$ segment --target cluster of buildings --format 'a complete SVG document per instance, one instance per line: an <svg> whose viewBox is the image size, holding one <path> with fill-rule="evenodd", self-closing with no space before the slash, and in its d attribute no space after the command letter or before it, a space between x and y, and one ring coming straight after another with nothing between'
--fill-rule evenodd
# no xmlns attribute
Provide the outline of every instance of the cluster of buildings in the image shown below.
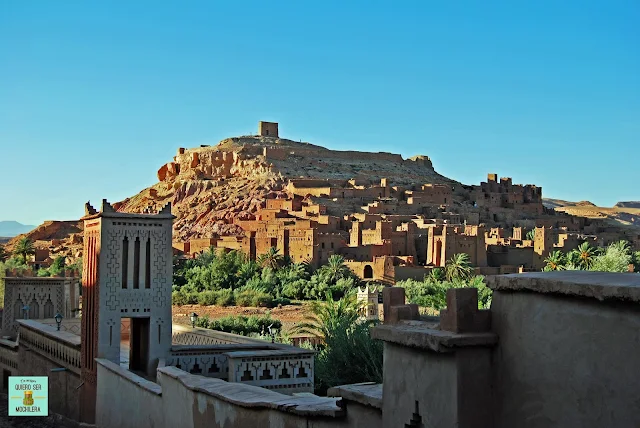
<svg viewBox="0 0 640 428"><path fill-rule="evenodd" d="M509 177L498 179L497 174L488 174L488 181L476 186L455 187L447 184L422 184L411 187L391 186L386 178L377 183L353 180L290 179L286 187L288 198L268 199L252 220L236 220L235 224L244 231L244 235L211 237L173 243L175 253L187 257L193 257L211 247L242 252L253 260L273 247L296 262L307 262L316 267L322 265L335 253L343 256L348 266L360 277L390 284L408 278L421 279L433 268L443 266L456 253L466 253L478 274L488 275L542 270L545 258L554 250L570 251L586 241L596 245L605 245L621 239L620 231L595 220L560 214L543 206L541 188L531 185L514 185ZM631 235L625 238L640 247L640 235Z"/></svg>
<svg viewBox="0 0 640 428"><path fill-rule="evenodd" d="M446 308L436 317L420 317L416 305L406 304L403 287L385 287L382 293L384 321L372 329L372 337L384 342L383 383L369 382L331 387L325 396L314 395L314 351L241 336L173 324L171 314L172 243L172 216L169 206L156 213L135 214L119 213L105 201L100 211L86 206L81 316L77 312L79 286L78 277L42 278L7 274L0 353L1 386L6 390L9 376L48 376L48 393L20 406L47 406L60 425L107 428L172 427L198 428L293 427L387 428L392 427L534 428L543 426L590 427L630 427L640 425L637 398L637 358L640 341L640 283L638 275L591 272L558 272L492 276L487 283L494 291L491 309L479 311L476 288L449 289ZM368 302L363 317L377 319L377 294L366 288L358 296Z"/></svg>

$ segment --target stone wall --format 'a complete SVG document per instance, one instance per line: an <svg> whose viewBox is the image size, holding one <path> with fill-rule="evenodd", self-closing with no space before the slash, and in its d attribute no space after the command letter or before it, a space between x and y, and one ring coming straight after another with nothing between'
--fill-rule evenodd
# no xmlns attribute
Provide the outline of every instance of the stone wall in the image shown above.
<svg viewBox="0 0 640 428"><path fill-rule="evenodd" d="M378 428L382 426L379 409L369 405L356 404L352 416L348 417L350 407L344 404L338 405L339 398L324 398L312 396L293 397L248 385L230 383L217 379L191 375L173 367L159 367L157 375L157 384L147 381L107 360L98 360L98 397L96 413L96 425L102 428L130 428L146 427L163 428L218 427L223 428L257 427L320 428L329 427Z"/></svg>
<svg viewBox="0 0 640 428"><path fill-rule="evenodd" d="M526 427L640 427L640 403L638 399L638 357L640 353L640 275L591 272L551 272L501 276L487 279L494 291L491 311L494 332L498 334L500 343L493 357L494 411L496 428Z"/></svg>
<svg viewBox="0 0 640 428"><path fill-rule="evenodd" d="M80 377L80 337L71 333L60 331L56 331L55 327L47 326L31 320L20 320L20 339L18 351L18 369L16 375L25 376L47 376L49 387L49 410L53 412L75 421L79 421L80 413L79 399L80 395L79 387L82 383Z"/></svg>

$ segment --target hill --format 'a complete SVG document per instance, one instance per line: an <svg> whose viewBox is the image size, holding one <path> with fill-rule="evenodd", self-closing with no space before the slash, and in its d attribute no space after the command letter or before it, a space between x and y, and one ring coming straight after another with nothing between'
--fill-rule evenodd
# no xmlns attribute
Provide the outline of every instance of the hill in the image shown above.
<svg viewBox="0 0 640 428"><path fill-rule="evenodd" d="M25 233L33 229L36 226L30 225L25 225L20 223L16 221L0 221L0 237L6 237L11 238L23 233Z"/></svg>
<svg viewBox="0 0 640 428"><path fill-rule="evenodd" d="M231 235L241 233L241 229L233 223L234 219L251 220L257 210L265 205L265 198L287 197L286 186L289 181L297 179L346 180L354 179L358 183L380 183L381 178L387 178L390 184L399 186L420 183L458 183L435 172L429 158L425 156L416 156L406 160L397 154L330 150L316 145L271 137L246 136L222 140L216 147L204 146L192 149L180 149L172 161L162 166L158 171L158 183L130 198L114 205L118 211L141 212L145 209L159 209L168 202L172 202L173 212L177 217L174 226L174 238L179 240L216 235Z"/></svg>
<svg viewBox="0 0 640 428"><path fill-rule="evenodd" d="M640 209L640 201L627 201L625 202L619 202L613 207L618 208L631 208Z"/></svg>
<svg viewBox="0 0 640 428"><path fill-rule="evenodd" d="M640 227L640 207L634 207L632 202L622 202L613 207L599 207L590 202L573 202L555 199L544 199L543 204L548 208L552 208L559 212L567 213L571 215L595 219L603 219L610 225L624 227Z"/></svg>
<svg viewBox="0 0 640 428"><path fill-rule="evenodd" d="M338 181L352 180L357 185L378 183L385 177L392 186L403 186L422 183L445 183L456 185L460 183L436 173L428 156L415 156L407 160L396 154L330 150L320 146L272 137L245 136L225 139L216 145L188 149L180 148L174 159L160 167L157 173L158 182L129 198L112 204L117 211L138 213L159 209L168 202L172 202L172 212L177 217L174 223L174 239L180 240L217 235L232 235L244 233L233 221L255 219L255 213L265 206L267 198L287 197L286 187L290 180L308 179ZM54 254L75 258L82 249L82 221L50 221L29 232L10 241L8 246L10 250L20 237L26 236L42 248L50 248ZM347 210L357 210L363 201L350 201L349 206L338 206L326 200L334 215L340 215Z"/></svg>

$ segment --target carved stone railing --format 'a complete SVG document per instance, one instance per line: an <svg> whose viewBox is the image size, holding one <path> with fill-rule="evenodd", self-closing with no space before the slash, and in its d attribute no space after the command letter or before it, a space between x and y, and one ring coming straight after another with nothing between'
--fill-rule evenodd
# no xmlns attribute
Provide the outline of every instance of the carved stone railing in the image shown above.
<svg viewBox="0 0 640 428"><path fill-rule="evenodd" d="M240 350L249 351L258 351L268 349L268 342L262 345L246 344L204 345L177 345L172 346L169 356L164 361L165 366L173 366L189 373L226 380L228 379L228 358L226 353Z"/></svg>
<svg viewBox="0 0 640 428"><path fill-rule="evenodd" d="M282 393L307 392L314 392L314 352L290 347L291 349L282 349L255 351L239 351L227 352L229 371L228 381L252 385L272 390L277 390Z"/></svg>
<svg viewBox="0 0 640 428"><path fill-rule="evenodd" d="M81 350L80 337L72 333L61 331L57 331L55 327L48 326L32 320L18 320L19 326L19 343L34 352L62 366L79 375L80 374L81 354Z"/></svg>
<svg viewBox="0 0 640 428"><path fill-rule="evenodd" d="M215 345L238 344L248 344L265 345L269 343L258 339L202 328L195 328L173 324L172 329L172 343L175 345Z"/></svg>
<svg viewBox="0 0 640 428"><path fill-rule="evenodd" d="M0 364L6 367L11 370L18 370L18 343L10 340L0 339Z"/></svg>
<svg viewBox="0 0 640 428"><path fill-rule="evenodd" d="M173 325L173 345L169 355L163 363L167 366L172 366L192 374L221 379L231 382L248 384L278 391L283 393L306 392L314 392L314 351L302 349L292 346L201 328L194 328Z"/></svg>

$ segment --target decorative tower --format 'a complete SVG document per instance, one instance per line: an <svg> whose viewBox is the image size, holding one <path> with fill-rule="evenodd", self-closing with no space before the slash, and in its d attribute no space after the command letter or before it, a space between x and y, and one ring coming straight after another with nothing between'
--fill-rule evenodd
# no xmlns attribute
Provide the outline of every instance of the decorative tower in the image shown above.
<svg viewBox="0 0 640 428"><path fill-rule="evenodd" d="M93 423L95 418L97 371L95 359L100 358L120 364L121 318L130 318L130 370L153 376L159 360L168 354L171 344L172 224L174 218L169 203L156 214L132 214L116 212L107 201L103 200L101 212L97 212L88 202L85 206L84 231L83 302L81 328L81 367L82 386L80 410L82 422Z"/></svg>

